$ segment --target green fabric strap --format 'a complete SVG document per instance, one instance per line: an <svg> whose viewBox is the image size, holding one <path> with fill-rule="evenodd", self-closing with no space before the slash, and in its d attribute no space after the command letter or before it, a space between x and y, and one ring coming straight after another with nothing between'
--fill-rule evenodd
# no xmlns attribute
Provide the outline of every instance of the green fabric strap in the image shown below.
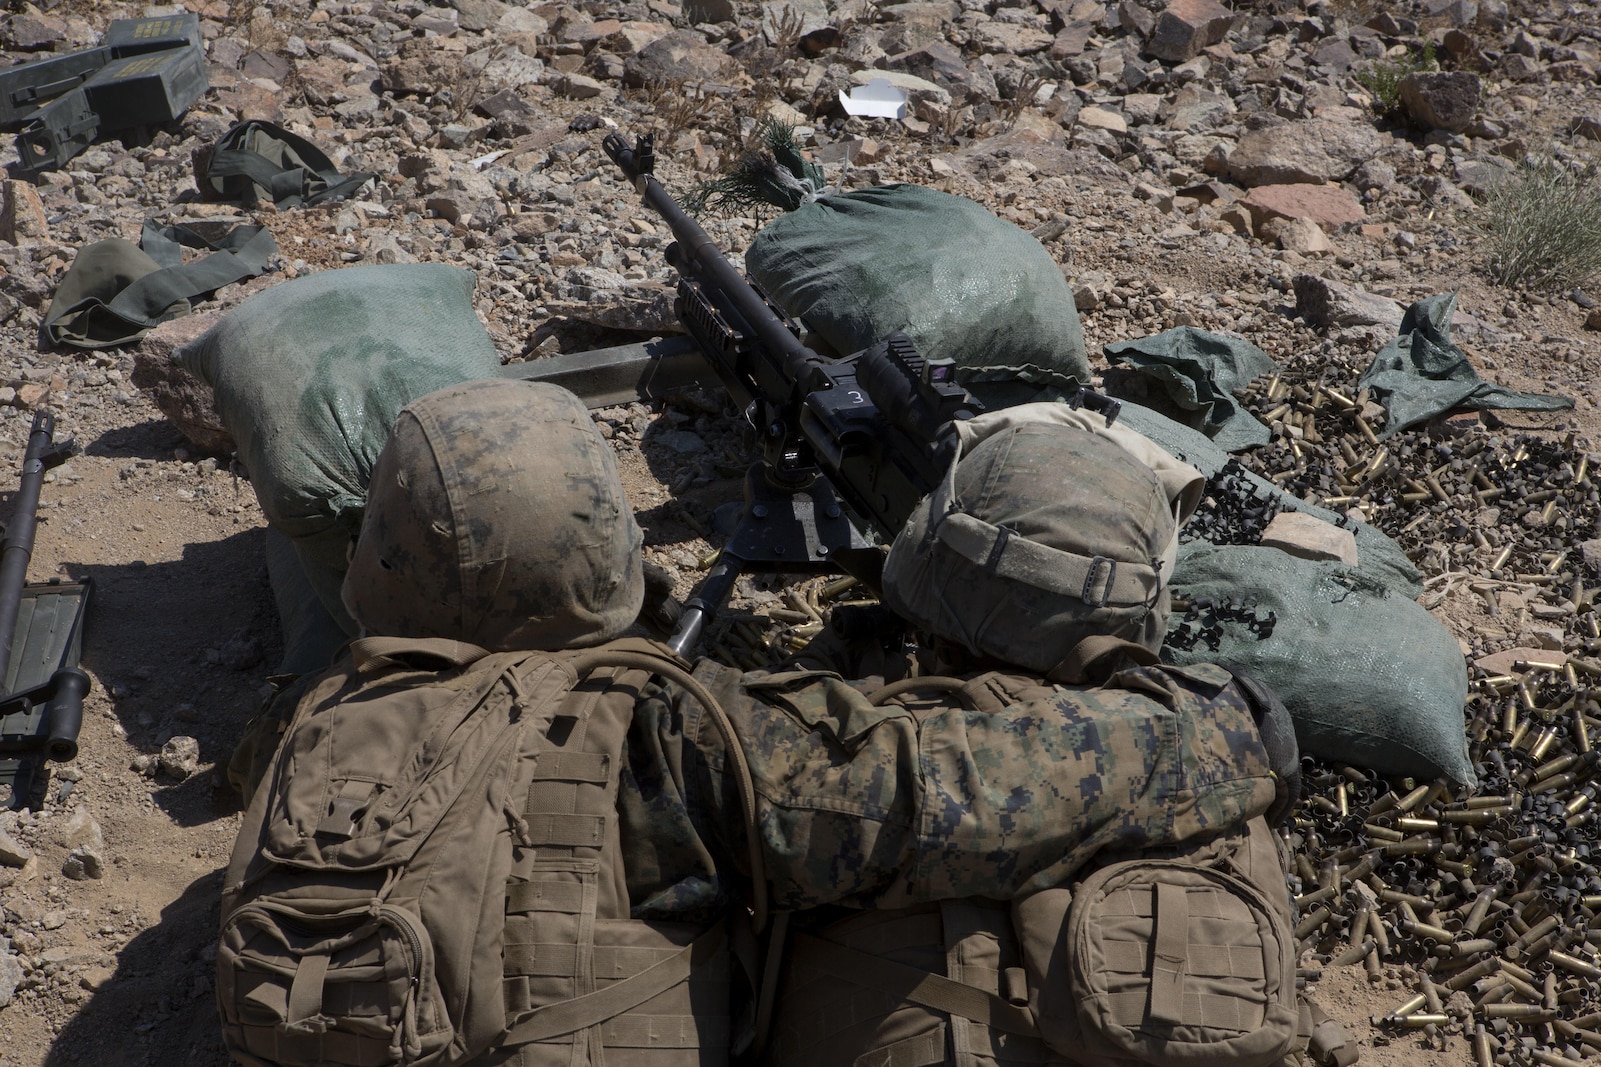
<svg viewBox="0 0 1601 1067"><path fill-rule="evenodd" d="M116 237L94 243L81 249L57 290L40 329L47 342L83 348L100 348L133 342L161 322L188 313L191 299L231 283L264 273L278 248L272 235L265 227L253 224L236 227L215 244L181 225L161 227L147 220L138 246ZM210 250L211 254L185 264L180 250L185 246Z"/></svg>
<svg viewBox="0 0 1601 1067"><path fill-rule="evenodd" d="M258 120L247 120L229 129L217 143L203 179L211 185L213 192L227 199L251 201L264 196L280 208L314 205L323 201L348 195L375 176L369 172L343 176L327 155L313 143L274 124Z"/></svg>

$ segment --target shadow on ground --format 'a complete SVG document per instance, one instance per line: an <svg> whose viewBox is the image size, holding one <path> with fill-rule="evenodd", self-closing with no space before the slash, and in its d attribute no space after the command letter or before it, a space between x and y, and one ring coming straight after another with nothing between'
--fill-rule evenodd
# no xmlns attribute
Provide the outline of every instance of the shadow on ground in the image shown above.
<svg viewBox="0 0 1601 1067"><path fill-rule="evenodd" d="M158 923L140 932L120 950L116 970L62 1027L45 1060L46 1067L218 1067L231 1063L221 1043L214 998L213 957L223 874L219 871L193 881L179 897L164 908Z"/></svg>
<svg viewBox="0 0 1601 1067"><path fill-rule="evenodd" d="M147 754L159 753L164 743L176 735L192 736L199 742L201 763L225 765L246 719L258 709L261 688L281 656L281 641L263 558L264 531L252 528L221 540L186 544L180 560L151 564L140 561L117 565L65 564L69 576L94 582L86 629L83 661L131 742ZM181 826L206 822L231 809L227 797L214 797L206 774L181 781L157 775L152 798Z"/></svg>

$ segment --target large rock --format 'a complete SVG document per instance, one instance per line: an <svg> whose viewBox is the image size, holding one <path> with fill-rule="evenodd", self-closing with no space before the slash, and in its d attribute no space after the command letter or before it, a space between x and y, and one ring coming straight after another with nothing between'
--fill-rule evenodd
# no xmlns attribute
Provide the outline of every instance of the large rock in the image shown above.
<svg viewBox="0 0 1601 1067"><path fill-rule="evenodd" d="M973 35L973 43L981 52L1025 56L1044 51L1052 45L1054 38L1052 34L1034 25L996 21L988 21L978 25Z"/></svg>
<svg viewBox="0 0 1601 1067"><path fill-rule="evenodd" d="M1399 83L1400 99L1408 114L1417 125L1427 128L1461 132L1470 125L1477 110L1481 92L1481 84L1478 75L1465 71L1430 71L1409 73Z"/></svg>
<svg viewBox="0 0 1601 1067"><path fill-rule="evenodd" d="M1165 123L1170 129L1189 132L1211 129L1223 123L1236 113L1237 107L1229 96L1208 90L1195 85L1186 85L1173 97L1172 110Z"/></svg>
<svg viewBox="0 0 1601 1067"><path fill-rule="evenodd" d="M1200 54L1203 49L1222 40L1232 25L1235 15L1215 0L1172 0L1159 17L1144 50L1149 54L1171 62L1182 63Z"/></svg>
<svg viewBox="0 0 1601 1067"><path fill-rule="evenodd" d="M455 39L413 38L401 41L394 55L385 61L380 68L380 81L383 89L398 95L430 95L443 88L459 85L467 42Z"/></svg>
<svg viewBox="0 0 1601 1067"><path fill-rule="evenodd" d="M881 31L878 42L880 47L892 54L912 51L934 43L944 42L948 34L948 25L960 12L958 5L935 3L908 3L881 7L880 14L888 21Z"/></svg>
<svg viewBox="0 0 1601 1067"><path fill-rule="evenodd" d="M1317 118L1280 124L1249 131L1240 138L1225 162L1226 173L1245 186L1287 183L1323 183L1342 180L1386 145L1387 138L1368 124L1339 117Z"/></svg>
<svg viewBox="0 0 1601 1067"><path fill-rule="evenodd" d="M1256 226L1260 227L1267 219L1276 217L1308 219L1328 231L1344 224L1366 220L1366 214L1354 197L1339 184L1313 185L1300 183L1291 184L1258 186L1250 191L1242 203L1252 212Z"/></svg>
<svg viewBox="0 0 1601 1067"><path fill-rule="evenodd" d="M36 187L28 181L8 179L0 181L0 241L15 245L29 244L49 238L46 212Z"/></svg>
<svg viewBox="0 0 1601 1067"><path fill-rule="evenodd" d="M4 1008L11 1003L17 988L24 976L19 961L6 949L0 947L0 1008Z"/></svg>
<svg viewBox="0 0 1601 1067"><path fill-rule="evenodd" d="M1266 547L1272 547L1304 559L1337 561L1353 567L1358 565L1357 545L1352 532L1307 514L1295 512L1284 512L1275 516L1263 531L1260 543Z"/></svg>
<svg viewBox="0 0 1601 1067"><path fill-rule="evenodd" d="M632 55L625 61L623 79L627 86L637 88L648 84L659 85L693 82L729 83L739 77L740 69L736 61L708 43L696 32L681 30L663 36Z"/></svg>
<svg viewBox="0 0 1601 1067"><path fill-rule="evenodd" d="M970 68L964 63L960 53L943 42L935 42L918 49L889 57L885 62L885 69L911 74L944 88L958 104L970 101L994 101L999 95L993 77L988 70L979 63Z"/></svg>
<svg viewBox="0 0 1601 1067"><path fill-rule="evenodd" d="M1330 328L1379 325L1398 329L1405 311L1396 301L1368 293L1362 290L1310 274L1295 275L1292 282L1296 297L1296 312L1312 327Z"/></svg>
<svg viewBox="0 0 1601 1067"><path fill-rule="evenodd" d="M216 410L213 390L205 381L181 367L172 357L177 349L197 337L220 319L224 312L216 311L185 316L162 323L146 335L134 355L133 384L147 395L188 440L207 453L227 455L237 451L237 445Z"/></svg>

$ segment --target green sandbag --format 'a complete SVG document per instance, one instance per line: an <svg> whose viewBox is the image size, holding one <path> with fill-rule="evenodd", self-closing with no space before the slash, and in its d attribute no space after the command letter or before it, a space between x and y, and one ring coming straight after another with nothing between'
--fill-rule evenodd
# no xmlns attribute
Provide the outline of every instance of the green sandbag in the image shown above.
<svg viewBox="0 0 1601 1067"><path fill-rule="evenodd" d="M219 415L236 442L268 522L292 540L319 595L337 619L344 614L337 595L349 543L359 533L371 469L400 409L412 400L456 382L498 376L500 362L490 338L472 309L473 273L441 264L396 264L325 271L287 282L249 299L175 354L177 362L212 385Z"/></svg>
<svg viewBox="0 0 1601 1067"><path fill-rule="evenodd" d="M1266 546L1221 546L1193 543L1180 548L1171 589L1175 601L1189 606L1174 612L1162 652L1164 661L1182 665L1213 662L1257 676L1271 686L1290 710L1302 753L1387 773L1428 779L1443 775L1470 787L1477 785L1466 737L1463 710L1467 696L1467 674L1461 647L1445 626L1418 604L1359 571L1334 561L1309 561Z"/></svg>
<svg viewBox="0 0 1601 1067"><path fill-rule="evenodd" d="M772 299L842 355L858 352L898 330L909 335L925 357L954 359L963 384L1015 381L1068 388L1090 384L1090 372L1074 298L1059 267L1039 241L970 200L914 185L900 184L820 196L771 222L757 236L744 256L747 271Z"/></svg>

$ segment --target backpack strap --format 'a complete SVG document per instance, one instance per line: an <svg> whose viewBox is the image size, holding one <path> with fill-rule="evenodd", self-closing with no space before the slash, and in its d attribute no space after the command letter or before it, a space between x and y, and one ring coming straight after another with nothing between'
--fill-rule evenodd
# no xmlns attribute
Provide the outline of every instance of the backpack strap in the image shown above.
<svg viewBox="0 0 1601 1067"><path fill-rule="evenodd" d="M261 225L239 225L215 243L182 226L158 227L154 221L145 221L139 248L115 237L82 248L61 283L41 323L41 334L51 342L85 348L101 348L134 341L161 322L188 313L192 299L231 283L262 274L278 250L271 232ZM182 247L209 249L210 254L187 264L182 262Z"/></svg>
<svg viewBox="0 0 1601 1067"><path fill-rule="evenodd" d="M600 1025L641 1005L690 978L692 971L722 948L725 938L724 924L717 923L679 951L626 979L568 1000L554 1002L529 1011L508 1029L500 1044L506 1048L539 1041Z"/></svg>
<svg viewBox="0 0 1601 1067"><path fill-rule="evenodd" d="M707 710L722 737L729 766L733 769L744 817L752 890L753 927L759 932L765 926L768 908L768 887L758 825L755 788L745 753L732 722L721 705L705 686L690 674L682 660L662 651L650 642L630 640L572 653L569 662L575 672L582 676L593 670L607 666L637 668L668 679L678 684Z"/></svg>
<svg viewBox="0 0 1601 1067"><path fill-rule="evenodd" d="M876 706L882 705L892 699L905 693L919 690L948 693L961 699L971 708L979 710L966 680L949 676L929 675L918 677L908 677L892 682L869 694L867 699Z"/></svg>
<svg viewBox="0 0 1601 1067"><path fill-rule="evenodd" d="M1359 1059L1359 1050L1341 1025L1326 1014L1317 1002L1303 995L1299 1002L1300 1020L1299 1032L1307 1039L1307 1050L1314 1061L1322 1067L1348 1067Z"/></svg>
<svg viewBox="0 0 1601 1067"><path fill-rule="evenodd" d="M875 989L945 1014L959 1016L1005 1032L1031 1037L1041 1036L1028 1007L1014 1004L974 986L880 956L873 955L809 934L797 932L792 935L794 947L806 950L809 962L844 982Z"/></svg>

